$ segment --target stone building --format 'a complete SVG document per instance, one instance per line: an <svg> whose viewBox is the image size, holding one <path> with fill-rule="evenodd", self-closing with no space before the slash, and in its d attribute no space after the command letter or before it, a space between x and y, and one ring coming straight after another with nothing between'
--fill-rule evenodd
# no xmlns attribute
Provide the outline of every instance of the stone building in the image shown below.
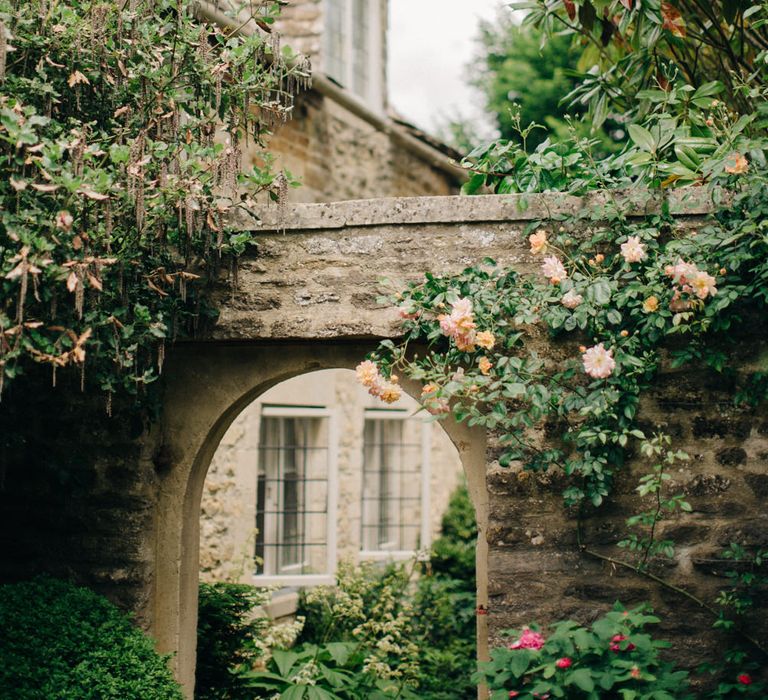
<svg viewBox="0 0 768 700"><path fill-rule="evenodd" d="M454 488L458 485L462 469L458 454L442 428L426 419L414 400L407 396L388 406L369 396L350 370L330 369L294 377L265 392L239 415L223 438L208 471L201 507L201 577L205 580L235 579L242 581L295 586L332 582L338 561L409 559L427 546L439 531L441 515Z"/></svg>
<svg viewBox="0 0 768 700"><path fill-rule="evenodd" d="M225 436L208 472L202 504L201 537L201 575L208 580L233 578L247 582L306 584L330 581L339 560L408 558L427 546L438 531L442 512L462 470L458 455L442 429L413 414L419 406L408 396L386 409L357 385L351 372L330 370L295 378L270 390L240 414ZM293 119L277 129L269 141L269 149L277 158L276 165L301 178L302 186L289 192L293 201L320 202L415 194L436 195L456 193L464 175L455 162L459 154L388 114L386 67L387 0L295 0L284 8L278 30L284 43L310 58L313 68L313 88L297 98Z"/></svg>
<svg viewBox="0 0 768 700"><path fill-rule="evenodd" d="M290 191L288 199L299 202L324 202L382 197L457 194L466 173L456 164L461 154L393 116L388 105L386 68L388 0L292 0L284 7L277 27L283 43L311 59L313 87L296 98L293 118L275 131L268 144L269 151L277 156L276 166L285 168L302 181L302 187ZM199 4L202 13L226 26L233 24L213 3L200 0ZM233 0L218 0L218 7L225 3L232 5Z"/></svg>

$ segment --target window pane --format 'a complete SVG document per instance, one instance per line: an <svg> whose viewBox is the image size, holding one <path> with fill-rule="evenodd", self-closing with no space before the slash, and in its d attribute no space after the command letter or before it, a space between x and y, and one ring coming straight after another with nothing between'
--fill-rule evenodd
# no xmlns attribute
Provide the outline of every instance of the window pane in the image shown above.
<svg viewBox="0 0 768 700"><path fill-rule="evenodd" d="M269 575L288 574L325 573L326 563L328 450L327 441L327 420L318 418L262 417L261 425L257 489L256 556L263 560L263 564L257 567L256 573Z"/></svg>
<svg viewBox="0 0 768 700"><path fill-rule="evenodd" d="M421 423L415 420L377 418L366 420L364 430L364 453L362 497L362 549L372 551L417 550L419 543L421 510L420 506L421 494Z"/></svg>
<svg viewBox="0 0 768 700"><path fill-rule="evenodd" d="M352 42L353 46L352 67L352 90L356 94L365 98L369 93L370 70L370 4L368 0L353 0L352 24Z"/></svg>
<svg viewBox="0 0 768 700"><path fill-rule="evenodd" d="M342 84L346 83L344 71L344 57L346 40L345 23L345 0L326 0L325 44L326 62L326 73Z"/></svg>

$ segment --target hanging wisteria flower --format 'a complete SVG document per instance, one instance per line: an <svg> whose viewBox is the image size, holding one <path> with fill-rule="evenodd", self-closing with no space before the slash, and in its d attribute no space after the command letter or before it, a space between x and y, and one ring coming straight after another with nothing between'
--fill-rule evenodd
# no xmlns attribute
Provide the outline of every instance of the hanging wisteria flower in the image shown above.
<svg viewBox="0 0 768 700"><path fill-rule="evenodd" d="M493 333L489 331L482 331L477 333L475 340L475 342L478 346L487 350L492 350L495 344L495 337Z"/></svg>
<svg viewBox="0 0 768 700"><path fill-rule="evenodd" d="M509 645L508 649L530 649L539 650L544 646L545 640L541 634L526 627L524 627L520 638Z"/></svg>
<svg viewBox="0 0 768 700"><path fill-rule="evenodd" d="M714 277L703 271L697 269L694 273L688 276L687 281L695 295L701 299L716 295L717 291L715 286L716 280Z"/></svg>
<svg viewBox="0 0 768 700"><path fill-rule="evenodd" d="M561 304L569 309L574 309L580 305L583 301L583 296L575 292L575 290L571 289L561 298Z"/></svg>
<svg viewBox="0 0 768 700"><path fill-rule="evenodd" d="M585 372L590 376L594 378L605 378L611 375L616 365L612 355L612 350L606 350L601 343L586 350L582 355L582 359Z"/></svg>
<svg viewBox="0 0 768 700"><path fill-rule="evenodd" d="M642 307L645 313L652 313L658 310L659 303L659 299L655 296L651 296L644 300Z"/></svg>
<svg viewBox="0 0 768 700"><path fill-rule="evenodd" d="M358 380L362 385L369 388L376 384L380 377L379 371L377 365L373 362L369 360L365 360L357 365L355 372Z"/></svg>
<svg viewBox="0 0 768 700"><path fill-rule="evenodd" d="M551 283L555 284L559 283L568 277L567 271L559 259L555 256L552 256L545 258L541 268L544 275L549 278Z"/></svg>
<svg viewBox="0 0 768 700"><path fill-rule="evenodd" d="M532 254L545 253L548 244L547 239L547 233L543 230L539 230L529 236L530 249Z"/></svg>
<svg viewBox="0 0 768 700"><path fill-rule="evenodd" d="M641 243L639 237L635 236L630 236L626 242L622 244L620 248L622 256L627 263L632 263L639 262L648 256L647 255L644 244Z"/></svg>

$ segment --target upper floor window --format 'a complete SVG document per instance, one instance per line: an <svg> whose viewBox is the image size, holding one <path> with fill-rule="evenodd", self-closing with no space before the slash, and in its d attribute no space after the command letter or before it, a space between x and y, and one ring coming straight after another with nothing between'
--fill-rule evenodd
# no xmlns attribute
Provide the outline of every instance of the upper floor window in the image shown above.
<svg viewBox="0 0 768 700"><path fill-rule="evenodd" d="M382 83L384 28L382 24L380 0L325 0L326 19L325 24L325 72L375 109L383 109L383 87Z"/></svg>

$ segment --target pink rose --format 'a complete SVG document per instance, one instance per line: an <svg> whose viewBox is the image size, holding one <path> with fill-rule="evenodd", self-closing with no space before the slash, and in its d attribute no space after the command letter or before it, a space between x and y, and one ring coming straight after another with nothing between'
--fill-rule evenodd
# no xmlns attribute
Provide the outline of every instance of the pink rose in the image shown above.
<svg viewBox="0 0 768 700"><path fill-rule="evenodd" d="M572 660L568 657L562 657L555 662L556 667L559 669L567 669L572 666Z"/></svg>
<svg viewBox="0 0 768 700"><path fill-rule="evenodd" d="M584 369L587 374L594 378L605 378L611 375L616 365L612 355L612 350L606 350L602 343L588 349L583 353L582 358Z"/></svg>
<svg viewBox="0 0 768 700"><path fill-rule="evenodd" d="M509 645L509 649L531 649L538 650L542 648L545 642L544 638L541 634L526 627L525 626L519 639Z"/></svg>

